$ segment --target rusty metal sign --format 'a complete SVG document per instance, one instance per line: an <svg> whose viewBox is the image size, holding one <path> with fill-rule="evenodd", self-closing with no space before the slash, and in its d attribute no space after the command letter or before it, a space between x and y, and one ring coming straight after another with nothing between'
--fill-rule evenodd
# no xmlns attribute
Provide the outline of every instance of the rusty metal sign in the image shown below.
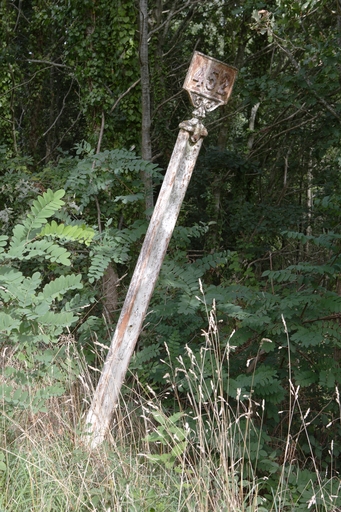
<svg viewBox="0 0 341 512"><path fill-rule="evenodd" d="M194 52L190 66L187 73L183 87L189 93L192 103L196 108L200 108L203 113L211 111L221 105L226 104L232 92L233 85L237 74L237 69L226 64L218 60L198 52Z"/></svg>

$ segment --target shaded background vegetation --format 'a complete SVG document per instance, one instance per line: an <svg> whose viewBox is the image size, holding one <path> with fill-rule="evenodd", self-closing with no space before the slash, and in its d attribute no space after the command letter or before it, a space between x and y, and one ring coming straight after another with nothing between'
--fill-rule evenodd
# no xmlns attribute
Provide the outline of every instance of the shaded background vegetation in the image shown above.
<svg viewBox="0 0 341 512"><path fill-rule="evenodd" d="M92 350L94 339L108 345L145 232L150 185L155 199L176 139L179 123L192 114L188 99L181 88L194 48L240 69L229 104L211 114L205 122L209 135L205 140L153 298L149 314L130 369L159 393L170 390L164 379L165 344L175 366L178 356L186 357L186 345L198 354L203 343L201 333L207 322L204 304L196 299L201 278L208 307L216 300L222 352L232 332L235 350L225 370L224 393L235 401L239 389L258 403L265 399L265 433L270 441L260 474L271 466L269 456L274 450L279 464L284 452L284 433L289 421L288 397L299 385L304 414L310 409L309 433L315 448L316 465L325 470L330 467L330 443L334 441L334 458L339 454L340 439L339 394L341 347L340 321L341 315L340 259L341 0L273 1L178 0L139 2L135 0L31 0L0 3L0 49L0 226L2 235L10 235L15 224L22 221L33 200L46 189L66 189L65 206L55 214L61 223L92 226L96 235L86 248L66 240L74 272L80 272L84 286L71 306L78 309L78 316L71 326L72 337L83 347L91 365L99 364ZM12 264L27 276L40 271L44 283L70 271L42 260L13 259ZM294 458L305 466L311 451L297 426ZM179 376L173 383L186 409L186 386ZM152 123L149 130L150 156L140 129L149 116ZM147 73L142 73L141 56L148 49ZM8 327L1 326L4 347L9 343ZM1 298L6 307L19 307L5 295ZM168 411L175 407L171 397L163 402ZM27 340L16 338L27 351ZM148 20L141 16L147 6ZM143 36L147 26L147 49ZM134 155L152 160L148 164ZM332 470L340 470L336 459Z"/></svg>

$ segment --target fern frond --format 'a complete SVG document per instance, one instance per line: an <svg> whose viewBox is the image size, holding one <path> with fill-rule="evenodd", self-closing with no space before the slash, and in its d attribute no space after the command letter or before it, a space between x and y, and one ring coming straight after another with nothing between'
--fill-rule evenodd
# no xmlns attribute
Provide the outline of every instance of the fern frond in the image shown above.
<svg viewBox="0 0 341 512"><path fill-rule="evenodd" d="M6 313L2 312L0 312L0 332L2 332L8 334L13 330L19 328L20 324L20 320L17 319Z"/></svg>
<svg viewBox="0 0 341 512"><path fill-rule="evenodd" d="M100 252L99 252L93 256L91 260L91 264L88 271L89 281L91 283L103 277L105 271L111 261L111 257Z"/></svg>
<svg viewBox="0 0 341 512"><path fill-rule="evenodd" d="M92 283L102 277L110 262L121 263L126 263L129 259L129 251L131 243L140 237L143 233L145 229L145 224L136 223L134 230L112 230L110 235L106 234L97 245L93 245L90 255L91 257L91 264L88 271L89 282Z"/></svg>
<svg viewBox="0 0 341 512"><path fill-rule="evenodd" d="M0 270L1 273L0 278L0 295L6 305L15 302L16 302L20 308L25 308L36 304L36 291L41 283L41 274L38 272L34 273L31 277L26 277L20 272L3 266ZM6 272L6 268L10 270Z"/></svg>
<svg viewBox="0 0 341 512"><path fill-rule="evenodd" d="M18 270L9 266L3 265L4 266L0 266L0 283L4 284L5 286L9 284L10 283L14 283L16 286L24 280L24 277L21 271Z"/></svg>
<svg viewBox="0 0 341 512"><path fill-rule="evenodd" d="M43 315L39 319L39 324L51 326L60 327L61 331L65 327L70 326L73 322L77 320L77 316L74 316L72 312L66 312L64 311L59 313L55 313L50 310Z"/></svg>
<svg viewBox="0 0 341 512"><path fill-rule="evenodd" d="M135 353L130 364L130 369L138 369L156 357L160 355L161 350L160 343L153 343L152 345L144 347L142 349Z"/></svg>
<svg viewBox="0 0 341 512"><path fill-rule="evenodd" d="M0 261L2 260L1 256L4 251L5 246L6 247L8 240L8 236L4 235L0 235Z"/></svg>
<svg viewBox="0 0 341 512"><path fill-rule="evenodd" d="M42 291L37 297L41 300L45 300L51 303L56 297L61 297L70 290L75 289L82 289L83 286L81 282L81 275L72 274L68 276L60 276L49 283L45 285Z"/></svg>
<svg viewBox="0 0 341 512"><path fill-rule="evenodd" d="M6 255L6 259L29 260L39 257L67 266L71 265L70 257L71 253L64 248L54 243L50 240L44 239L42 240L37 240L26 243L22 243L19 245L11 246Z"/></svg>
<svg viewBox="0 0 341 512"><path fill-rule="evenodd" d="M57 224L57 222L53 220L51 223L46 224L40 232L38 236L49 236L72 241L82 242L89 246L96 232L91 228L84 225L73 225Z"/></svg>
<svg viewBox="0 0 341 512"><path fill-rule="evenodd" d="M64 203L61 199L65 194L65 190L59 190L55 192L49 189L41 195L32 204L31 211L23 223L16 226L13 231L13 235L10 244L10 248L21 246L26 242L32 239L36 235L36 231L46 223L48 218L52 216ZM32 236L30 235L33 230Z"/></svg>

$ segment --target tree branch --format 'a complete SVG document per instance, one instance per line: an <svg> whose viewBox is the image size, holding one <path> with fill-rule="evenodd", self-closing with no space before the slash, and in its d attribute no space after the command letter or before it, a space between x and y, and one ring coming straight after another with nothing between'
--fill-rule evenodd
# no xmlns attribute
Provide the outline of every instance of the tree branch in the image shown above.
<svg viewBox="0 0 341 512"><path fill-rule="evenodd" d="M83 112L79 111L76 119L72 123L70 127L66 130L57 144L55 144L51 152L52 153L61 143L65 137L71 130L78 121L82 114L82 113ZM48 156L47 154L46 156L41 159L38 163L37 165L41 164Z"/></svg>
<svg viewBox="0 0 341 512"><path fill-rule="evenodd" d="M338 114L326 100L319 95L313 87L311 80L304 74L304 79L309 87L312 93L325 108L341 123L341 118ZM280 38L273 33L275 43L278 47L281 50L287 55L290 61L298 72L300 71L301 67L292 54L287 48L279 44Z"/></svg>
<svg viewBox="0 0 341 512"><path fill-rule="evenodd" d="M121 100L141 81L141 78L140 78L130 86L125 92L120 95L114 104L110 111L110 115L113 112Z"/></svg>
<svg viewBox="0 0 341 512"><path fill-rule="evenodd" d="M326 316L313 319L309 319L305 320L302 321L303 324L308 323L312 323L320 321L337 320L341 319L341 313L337 313L329 315Z"/></svg>
<svg viewBox="0 0 341 512"><path fill-rule="evenodd" d="M59 113L54 121L48 129L38 138L45 137L47 134L53 127L57 122L61 115L65 107L65 103L66 99L70 92L72 88L74 80L72 80L70 87L63 99L63 102L62 107Z"/></svg>
<svg viewBox="0 0 341 512"><path fill-rule="evenodd" d="M105 116L103 111L102 114L102 118L101 125L98 142L96 152L97 155L100 152L101 146L102 141L103 137L105 122Z"/></svg>
<svg viewBox="0 0 341 512"><path fill-rule="evenodd" d="M310 123L317 119L320 115L320 113L319 113L313 117L301 122L301 123L297 124L282 131L278 133L273 135L270 140L272 140L286 133L301 127L302 126L308 123ZM249 154L249 159L252 155L253 156L259 152L263 147L268 145L269 141L267 139L267 141L262 144L262 145L258 147L253 151ZM264 134L257 142L257 143L261 141L265 136Z"/></svg>
<svg viewBox="0 0 341 512"><path fill-rule="evenodd" d="M27 59L27 62L38 63L46 64L52 66L64 68L71 69L71 67L64 64L60 64L46 60L31 59Z"/></svg>
<svg viewBox="0 0 341 512"><path fill-rule="evenodd" d="M45 68L40 69L34 73L32 77L30 79L9 89L4 93L0 95L0 99L13 91L22 87L25 85L29 84L32 80L33 81L36 76L37 75L43 71L44 71L50 68L47 67L43 67Z"/></svg>
<svg viewBox="0 0 341 512"><path fill-rule="evenodd" d="M186 4L178 9L174 11L170 11L170 13L166 20L157 27L156 28L149 31L148 36L149 37L160 30L168 24L169 24L172 18L177 14L181 12L185 9L190 6L194 6L196 4L200 3L201 0L195 0L194 2L190 0L188 0Z"/></svg>

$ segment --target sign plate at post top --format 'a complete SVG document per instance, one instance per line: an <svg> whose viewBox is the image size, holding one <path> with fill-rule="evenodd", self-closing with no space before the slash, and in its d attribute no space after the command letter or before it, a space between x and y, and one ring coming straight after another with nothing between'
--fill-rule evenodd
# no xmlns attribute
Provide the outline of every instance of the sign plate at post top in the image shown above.
<svg viewBox="0 0 341 512"><path fill-rule="evenodd" d="M198 52L194 52L191 63L186 76L183 88L189 92L193 103L193 94L212 100L217 103L217 106L226 104L231 94L233 86L237 73L237 69L226 64L218 60Z"/></svg>

